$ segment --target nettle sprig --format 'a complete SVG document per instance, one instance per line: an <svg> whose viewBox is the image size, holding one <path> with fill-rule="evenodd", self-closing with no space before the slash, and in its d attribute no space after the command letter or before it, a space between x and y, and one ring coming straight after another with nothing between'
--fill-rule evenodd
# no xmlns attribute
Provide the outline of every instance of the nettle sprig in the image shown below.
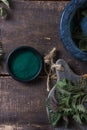
<svg viewBox="0 0 87 130"><path fill-rule="evenodd" d="M60 120L62 120L63 124L67 127L69 123L70 125L71 120L73 120L78 123L80 124L87 123L87 79L82 79L79 83L75 84L74 84L70 81L66 79L62 79L64 80L61 80L56 83L55 94L56 95L54 95L57 102L55 102L52 98L48 98L46 103L49 113L49 118L52 125L55 126L59 123Z"/></svg>
<svg viewBox="0 0 87 130"><path fill-rule="evenodd" d="M2 19L6 18L8 14L6 8L4 7L0 7L0 14ZM10 9L10 0L0 0L0 2L5 4L8 9Z"/></svg>

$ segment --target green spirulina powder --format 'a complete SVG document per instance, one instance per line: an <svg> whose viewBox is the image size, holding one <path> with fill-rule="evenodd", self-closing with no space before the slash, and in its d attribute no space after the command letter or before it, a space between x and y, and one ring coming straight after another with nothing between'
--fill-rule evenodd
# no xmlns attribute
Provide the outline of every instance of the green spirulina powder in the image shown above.
<svg viewBox="0 0 87 130"><path fill-rule="evenodd" d="M29 80L30 80L37 75L37 74L40 69L41 62L41 58L38 54L34 54L31 50L31 52L27 51L23 51L25 52L20 53L13 57L12 63L11 66L11 70L14 76L19 79L24 81Z"/></svg>

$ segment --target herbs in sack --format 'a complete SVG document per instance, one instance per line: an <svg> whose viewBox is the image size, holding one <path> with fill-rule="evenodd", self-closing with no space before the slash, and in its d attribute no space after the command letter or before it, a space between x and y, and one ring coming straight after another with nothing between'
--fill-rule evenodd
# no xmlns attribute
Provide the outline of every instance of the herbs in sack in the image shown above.
<svg viewBox="0 0 87 130"><path fill-rule="evenodd" d="M54 96L57 102L55 102L53 98L48 98L46 102L46 104L49 114L49 118L50 122L54 127L58 125L57 124L61 121L59 120L62 120L63 124L67 127L71 120L74 120L76 122L81 123L79 124L87 123L87 108L86 110L87 106L86 107L87 103L87 79L83 78L79 83L75 84L74 84L70 81L66 79L61 80L56 83Z"/></svg>

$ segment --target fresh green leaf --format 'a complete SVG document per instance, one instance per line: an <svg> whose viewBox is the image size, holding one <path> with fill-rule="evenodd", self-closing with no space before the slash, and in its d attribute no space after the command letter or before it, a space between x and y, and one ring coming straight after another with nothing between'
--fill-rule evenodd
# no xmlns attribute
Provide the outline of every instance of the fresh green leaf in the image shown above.
<svg viewBox="0 0 87 130"><path fill-rule="evenodd" d="M68 113L69 113L73 110L70 108L64 108L63 112L64 110L64 115L68 115Z"/></svg>
<svg viewBox="0 0 87 130"><path fill-rule="evenodd" d="M9 0L0 0L2 2L6 5L7 5L8 9L9 7L10 9Z"/></svg>
<svg viewBox="0 0 87 130"><path fill-rule="evenodd" d="M77 122L81 124L82 124L81 118L80 118L79 114L75 114L74 116L73 114L73 119Z"/></svg>
<svg viewBox="0 0 87 130"><path fill-rule="evenodd" d="M86 123L87 121L87 110L86 113L82 114L81 117L81 118L85 120Z"/></svg>
<svg viewBox="0 0 87 130"><path fill-rule="evenodd" d="M64 94L68 96L69 95L71 94L67 91L59 87L58 90L61 94Z"/></svg>
<svg viewBox="0 0 87 130"><path fill-rule="evenodd" d="M61 80L54 86L56 86L55 95L54 95L56 99L57 103L56 105L57 111L54 111L50 103L51 103L49 98L48 102L50 102L47 105L49 113L50 116L49 116L51 124L54 126L56 126L60 119L64 119L66 120L64 120L66 125L68 125L70 121L66 119L70 119L67 117L70 117L76 121L77 122L81 124L85 122L87 123L87 110L84 104L84 103L87 104L87 79L84 79L84 77L81 81L76 84L74 84L70 81L66 79Z"/></svg>
<svg viewBox="0 0 87 130"><path fill-rule="evenodd" d="M5 8L1 7L0 10L1 16L2 18L6 18L7 16L7 12Z"/></svg>
<svg viewBox="0 0 87 130"><path fill-rule="evenodd" d="M59 113L52 113L50 117L50 121L52 125L52 126L56 126L61 117L61 114Z"/></svg>
<svg viewBox="0 0 87 130"><path fill-rule="evenodd" d="M53 111L50 105L50 100L49 97L46 101L46 106L48 107L48 111L52 114L49 115L50 121L53 126L56 126L57 122L60 120L61 116L61 114L59 113L53 112Z"/></svg>
<svg viewBox="0 0 87 130"><path fill-rule="evenodd" d="M58 86L62 88L67 85L66 80L67 79L63 79L63 80L58 81L56 85L57 88Z"/></svg>
<svg viewBox="0 0 87 130"><path fill-rule="evenodd" d="M80 104L76 106L78 111L80 112L84 112L82 113L86 112L86 110L82 104Z"/></svg>

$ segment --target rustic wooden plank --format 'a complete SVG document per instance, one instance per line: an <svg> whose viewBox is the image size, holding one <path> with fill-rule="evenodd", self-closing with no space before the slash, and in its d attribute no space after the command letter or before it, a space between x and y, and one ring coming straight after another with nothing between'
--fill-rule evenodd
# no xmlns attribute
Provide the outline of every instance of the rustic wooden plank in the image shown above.
<svg viewBox="0 0 87 130"><path fill-rule="evenodd" d="M26 125L30 125L25 128L27 129L27 127L31 130L41 129L42 130L47 129L45 130L51 129L49 125L49 123L46 111L46 98L47 96L45 80L43 79L39 79L39 81L36 81L32 83L28 84L23 84L14 80L11 77L7 78L3 78L3 76L0 80L0 124L11 124L16 125L14 124L22 125L24 128L23 124ZM21 128L20 130L22 130Z"/></svg>
<svg viewBox="0 0 87 130"><path fill-rule="evenodd" d="M2 124L4 125L0 125L0 130L52 130L52 128L51 127L46 125L46 126L32 125L32 126L28 124L29 125L17 125L19 124L13 125L9 125L11 124L6 125Z"/></svg>
<svg viewBox="0 0 87 130"><path fill-rule="evenodd" d="M36 2L30 1L32 2L22 1L23 2L17 1L13 1L13 4L11 12L9 19L5 20L0 20L1 38L2 39L5 56L4 57L4 61L3 65L5 65L5 63L8 53L13 49L17 47L22 45L26 45L31 46L35 48L43 55L44 55L47 53L55 46L57 47L58 44L61 44L58 34L58 26L60 18L61 13L67 2L59 2L55 1L47 2L42 2L40 1ZM0 71L2 73L6 73L6 67L2 67ZM62 46L58 47L61 48L61 47Z"/></svg>
<svg viewBox="0 0 87 130"><path fill-rule="evenodd" d="M60 2L61 1L46 1L48 2L40 1L15 1L15 0L11 3L13 4L10 14L9 19L5 20L1 20L0 18L0 38L3 43L3 47L5 55L4 56L2 67L0 69L0 73L2 74L6 74L7 72L5 64L7 56L11 50L19 46L26 45L31 46L37 49L43 56L49 52L53 47L56 47L58 51L57 59L60 58L62 58L68 62L74 71L78 74L82 74L87 73L87 68L86 70L87 62L82 62L72 57L64 48L60 39L59 34L59 29L60 17L64 8L68 2L64 1Z"/></svg>
<svg viewBox="0 0 87 130"><path fill-rule="evenodd" d="M2 125L0 125L0 129L3 130L37 130L41 129L39 130L52 130L50 125L49 124L46 112L45 103L47 95L46 88L45 80L41 79L32 83L28 84L23 84L13 80L11 77L7 78L5 78L1 77L0 82L0 124L4 124ZM5 125L8 124L7 126ZM14 125L11 125L12 124Z"/></svg>
<svg viewBox="0 0 87 130"><path fill-rule="evenodd" d="M40 130L52 130L52 128L50 124L49 123L46 111L46 107L45 106L47 94L46 89L46 83L45 79L39 79L36 81L32 83L26 84L21 83L14 80L10 77L4 78L6 77L1 77L0 80L0 130Z"/></svg>

